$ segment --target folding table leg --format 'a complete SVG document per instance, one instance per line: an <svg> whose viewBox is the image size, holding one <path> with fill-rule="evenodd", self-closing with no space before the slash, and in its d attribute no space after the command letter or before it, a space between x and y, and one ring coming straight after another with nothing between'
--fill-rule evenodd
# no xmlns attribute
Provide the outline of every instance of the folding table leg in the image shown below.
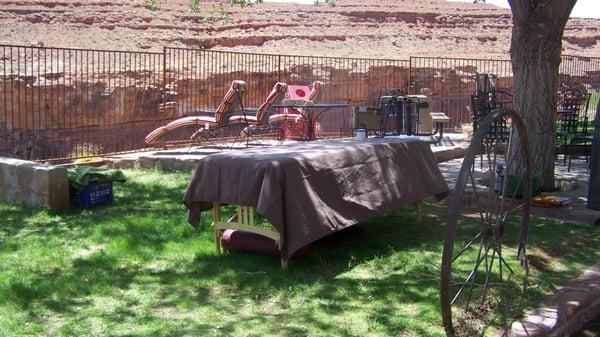
<svg viewBox="0 0 600 337"><path fill-rule="evenodd" d="M220 204L218 203L213 203L213 210L212 208L213 214L213 230L215 246L217 253L221 252L220 237L220 229L219 229L217 224L221 221Z"/></svg>
<svg viewBox="0 0 600 337"><path fill-rule="evenodd" d="M417 223L421 223L422 221L422 200L418 200L414 205L415 206L416 216L416 221Z"/></svg>
<svg viewBox="0 0 600 337"><path fill-rule="evenodd" d="M281 266L282 270L286 270L288 266L288 260L281 259ZM280 253L283 247L283 238L282 240L281 236L277 242L277 243L278 246Z"/></svg>

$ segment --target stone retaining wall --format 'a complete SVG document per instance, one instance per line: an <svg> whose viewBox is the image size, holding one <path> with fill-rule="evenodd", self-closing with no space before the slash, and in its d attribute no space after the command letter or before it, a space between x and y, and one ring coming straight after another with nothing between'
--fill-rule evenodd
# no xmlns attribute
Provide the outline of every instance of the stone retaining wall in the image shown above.
<svg viewBox="0 0 600 337"><path fill-rule="evenodd" d="M527 312L522 319L513 323L509 333L501 331L496 335L515 337L549 337L572 336L589 322L600 317L600 263L585 272L582 276L572 281L566 286L558 289L546 299L540 308Z"/></svg>
<svg viewBox="0 0 600 337"><path fill-rule="evenodd" d="M167 171L194 170L197 166L197 162L206 155L195 156L185 153L169 155L157 155L157 153L148 155L141 154L138 156L130 156L127 158L104 158L104 164L110 168L123 169L132 169L136 168L153 169L159 169ZM431 147L435 161L438 163L464 157L466 149L464 146L444 146L440 147Z"/></svg>
<svg viewBox="0 0 600 337"><path fill-rule="evenodd" d="M4 157L0 157L0 199L10 203L19 203L27 207L31 207L46 206L54 210L63 210L69 208L69 188L67 172L65 168L42 164L33 162Z"/></svg>

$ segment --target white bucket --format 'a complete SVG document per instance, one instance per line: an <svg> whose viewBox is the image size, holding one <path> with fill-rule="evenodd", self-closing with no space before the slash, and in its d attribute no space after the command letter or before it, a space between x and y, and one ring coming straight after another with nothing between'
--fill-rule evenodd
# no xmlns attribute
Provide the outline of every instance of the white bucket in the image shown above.
<svg viewBox="0 0 600 337"><path fill-rule="evenodd" d="M360 139L366 139L367 137L367 131L366 129L360 128L361 129L356 129L356 133L355 138Z"/></svg>

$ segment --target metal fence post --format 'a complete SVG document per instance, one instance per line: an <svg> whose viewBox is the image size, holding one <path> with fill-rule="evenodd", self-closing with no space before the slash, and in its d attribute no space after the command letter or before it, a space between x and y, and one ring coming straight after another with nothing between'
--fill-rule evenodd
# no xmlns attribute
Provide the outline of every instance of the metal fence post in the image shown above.
<svg viewBox="0 0 600 337"><path fill-rule="evenodd" d="M412 55L409 59L409 70L408 89L408 94L416 94L414 87L412 75L412 65L413 59Z"/></svg>
<svg viewBox="0 0 600 337"><path fill-rule="evenodd" d="M278 55L278 81L280 82L282 81L281 74L282 70L281 72L281 55Z"/></svg>
<svg viewBox="0 0 600 337"><path fill-rule="evenodd" d="M166 68L167 52L167 48L165 45L163 48L163 52L162 73L162 88L161 101L163 109L163 111L166 111L166 95L167 91Z"/></svg>

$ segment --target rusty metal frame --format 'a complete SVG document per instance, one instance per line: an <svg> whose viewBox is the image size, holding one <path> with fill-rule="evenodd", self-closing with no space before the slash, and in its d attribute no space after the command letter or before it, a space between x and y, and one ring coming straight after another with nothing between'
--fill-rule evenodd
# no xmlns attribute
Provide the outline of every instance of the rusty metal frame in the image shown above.
<svg viewBox="0 0 600 337"><path fill-rule="evenodd" d="M488 136L488 130L491 125L501 119L509 117L513 125L517 130L521 146L523 161L522 173L523 199L519 239L518 257L527 272L526 243L527 245L531 195L531 162L527 132L523 120L515 110L501 108L493 111L482 121L481 126L475 133L464 158L450 202L448 210L440 276L440 300L443 325L448 336L454 336L454 331L452 315L452 309L453 295L451 290L452 284L452 265L455 259L454 252L454 246L465 193L467 182L472 176L472 171L476 156L480 155L482 147ZM477 270L480 261L478 261L473 270ZM474 277L472 271L468 278Z"/></svg>

